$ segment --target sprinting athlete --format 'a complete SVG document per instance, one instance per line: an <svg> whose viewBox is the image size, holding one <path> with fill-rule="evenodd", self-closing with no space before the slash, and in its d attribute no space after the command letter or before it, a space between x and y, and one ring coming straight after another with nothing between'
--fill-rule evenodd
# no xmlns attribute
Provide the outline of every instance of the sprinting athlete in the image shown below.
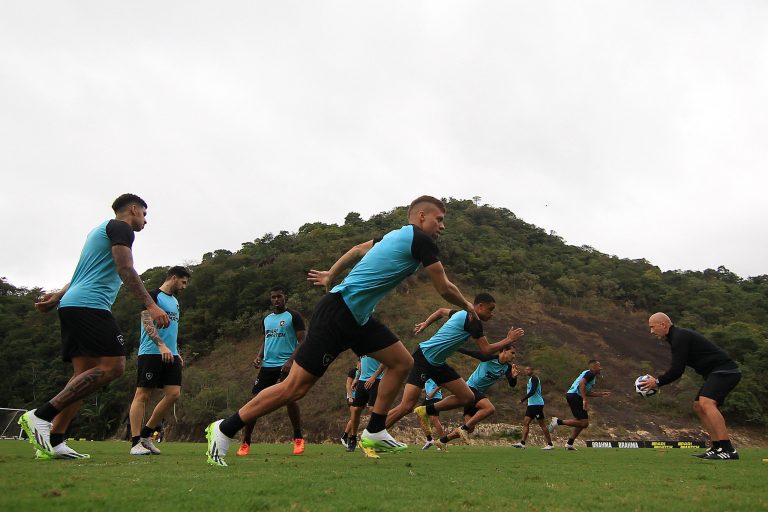
<svg viewBox="0 0 768 512"><path fill-rule="evenodd" d="M421 417L419 420L426 437L426 442L422 448L423 451L436 445L433 438L433 433L440 437L445 435L444 429L441 423L438 415L433 415L428 417L431 424L427 425L421 424ZM432 379L428 379L425 383L425 398L422 405L426 406L435 404L443 399L441 388Z"/></svg>
<svg viewBox="0 0 768 512"><path fill-rule="evenodd" d="M348 371L346 381L345 379L346 396L347 406L351 409L355 393L355 389L360 373L360 360L358 357L356 365ZM346 448L348 448L348 441L350 434L352 431L352 423L351 419L348 419L344 431L340 437L341 444Z"/></svg>
<svg viewBox="0 0 768 512"><path fill-rule="evenodd" d="M137 359L137 386L129 412L132 440L131 455L139 455L162 454L152 441L152 434L158 430L166 415L180 397L181 389L182 371L184 360L179 352L177 343L180 314L179 304L176 296L187 287L191 274L185 267L175 266L170 268L163 284L157 289L150 292L150 297L169 315L170 323L169 328L156 329L147 309L141 312L140 343ZM146 424L141 428L147 402L156 388L163 388L163 398L158 402Z"/></svg>
<svg viewBox="0 0 768 512"><path fill-rule="evenodd" d="M41 458L61 458L72 459L89 457L68 447L64 441L67 428L82 404L81 400L123 374L125 366L124 338L110 310L122 283L147 310L153 322L159 327L167 327L170 321L167 314L153 300L133 266L132 247L135 232L141 231L147 223L146 219L147 203L134 194L122 194L111 204L116 217L101 223L88 234L72 279L59 291L45 294L34 306L38 311L47 312L58 306L61 329L64 361L73 362L73 376L61 391L49 401L21 416L18 421Z"/></svg>
<svg viewBox="0 0 768 512"><path fill-rule="evenodd" d="M524 370L525 375L529 378L527 385L527 395L520 400L521 404L527 401L527 407L523 423L523 431L521 441L513 445L513 447L522 449L526 448L526 442L528 437L530 422L534 419L537 421L542 431L547 443L543 450L550 450L554 449L550 434L545 424L544 417L544 400L542 394L542 390L541 381L535 373L535 369L528 365Z"/></svg>
<svg viewBox="0 0 768 512"><path fill-rule="evenodd" d="M254 396L283 380L287 377L299 347L305 338L306 332L303 318L298 312L287 308L287 294L282 286L275 286L270 291L270 299L273 312L264 318L261 350L253 362L255 368L261 368L251 391ZM294 401L288 401L286 407L293 430L294 445L293 454L300 455L306 450L301 427L301 419L299 407ZM238 457L248 455L251 443L251 438L255 423L255 420L246 424L242 443L237 452Z"/></svg>
<svg viewBox="0 0 768 512"><path fill-rule="evenodd" d="M464 311L454 311L444 308L438 309L423 322L417 324L413 332L417 334L439 318L449 318L432 337L421 343L413 353L414 365L408 377L400 404L389 412L386 423L388 428L410 412L415 412L425 430L429 431L429 416L434 416L443 411L475 404L475 396L467 384L445 360L471 337L477 343L483 356L492 356L508 345L518 340L525 332L520 328L510 328L505 338L495 343L489 343L484 334L482 323L492 319L496 305L495 299L489 293L479 293L474 300L474 306L478 319L473 319ZM431 378L438 385L454 394L434 404L415 407L427 380Z"/></svg>
<svg viewBox="0 0 768 512"><path fill-rule="evenodd" d="M582 430L589 426L588 403L588 397L606 397L610 395L610 391L605 390L601 391L592 391L598 376L601 372L602 367L599 361L595 360L588 361L589 369L582 371L570 387L566 395L566 399L570 407L575 419L569 420L563 420L553 416L547 428L551 434L558 425L564 425L573 427L573 431L566 444L565 448L568 450L577 450L573 445L575 440Z"/></svg>
<svg viewBox="0 0 768 512"><path fill-rule="evenodd" d="M471 405L465 405L463 413L464 423L458 428L446 436L442 436L436 443L439 448L446 450L448 441L459 438L465 442L469 442L469 434L473 432L478 423L495 413L495 407L485 394L487 390L503 377L505 376L510 387L515 387L517 383L518 370L516 366L512 364L516 355L515 348L506 345L496 356L485 356L482 352L464 349L458 349L460 353L470 356L481 361L467 381L467 385L473 394L474 400Z"/></svg>
<svg viewBox="0 0 768 512"><path fill-rule="evenodd" d="M385 366L371 356L362 356L360 360L361 365L360 374L354 392L354 396L350 412L350 429L348 433L347 451L354 452L357 445L357 432L362 412L366 406L373 407L377 397L379 384L385 373Z"/></svg>
<svg viewBox="0 0 768 512"><path fill-rule="evenodd" d="M350 249L327 271L310 270L308 281L331 291L316 305L306 343L302 343L288 378L256 396L231 417L213 422L206 428L208 443L208 463L222 466L232 437L247 423L305 395L323 374L338 355L349 348L359 355L370 355L385 365L387 371L379 386L378 395L367 428L362 432L361 441L368 450L401 451L406 446L396 441L385 429L386 414L413 363L413 359L398 338L383 324L371 316L378 302L422 265L436 290L445 300L466 310L470 316L474 316L473 306L448 279L439 258L435 240L444 229L445 205L432 196L421 196L413 201L408 210L408 225L388 233L381 239L367 241ZM361 257L340 285L331 288L337 276Z"/></svg>

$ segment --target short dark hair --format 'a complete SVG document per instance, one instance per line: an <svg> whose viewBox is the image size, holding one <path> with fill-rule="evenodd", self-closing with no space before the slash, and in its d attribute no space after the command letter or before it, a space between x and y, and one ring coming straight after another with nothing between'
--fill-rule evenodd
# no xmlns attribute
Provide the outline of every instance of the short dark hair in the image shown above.
<svg viewBox="0 0 768 512"><path fill-rule="evenodd" d="M446 212L446 208L444 203L440 200L432 196L426 195L422 195L412 201L408 208L408 212L409 216L414 207L421 203L428 203L433 205L440 209L444 213Z"/></svg>
<svg viewBox="0 0 768 512"><path fill-rule="evenodd" d="M168 270L166 278L167 279L173 276L180 278L185 278L183 277L189 278L191 277L191 273L186 267L182 266L173 266Z"/></svg>
<svg viewBox="0 0 768 512"><path fill-rule="evenodd" d="M272 292L279 291L283 292L284 295L287 295L286 288L280 285L274 285L269 291L271 295Z"/></svg>
<svg viewBox="0 0 768 512"><path fill-rule="evenodd" d="M598 362L600 361L595 359L591 359L588 361L588 365L591 365Z"/></svg>
<svg viewBox="0 0 768 512"><path fill-rule="evenodd" d="M147 203L143 199L138 196L134 194L127 193L121 195L113 201L112 207L113 211L117 213L121 211L127 207L133 204L137 204L143 206L141 207L147 208Z"/></svg>
<svg viewBox="0 0 768 512"><path fill-rule="evenodd" d="M473 303L474 305L481 304L488 304L496 302L493 296L488 293L483 292L476 295Z"/></svg>

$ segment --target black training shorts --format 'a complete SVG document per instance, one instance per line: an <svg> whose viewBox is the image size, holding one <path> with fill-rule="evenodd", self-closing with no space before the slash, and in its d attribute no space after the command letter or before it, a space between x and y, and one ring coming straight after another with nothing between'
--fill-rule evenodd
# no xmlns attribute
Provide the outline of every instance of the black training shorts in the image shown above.
<svg viewBox="0 0 768 512"><path fill-rule="evenodd" d="M251 392L256 395L263 390L274 385L287 378L289 372L282 372L282 366L276 367L261 367L253 386Z"/></svg>
<svg viewBox="0 0 768 512"><path fill-rule="evenodd" d="M544 419L543 405L528 405L526 411L525 416L533 419L540 420Z"/></svg>
<svg viewBox="0 0 768 512"><path fill-rule="evenodd" d="M567 393L566 396L567 401L571 409L574 418L581 420L589 418L588 413L583 407L583 400L581 396L575 393Z"/></svg>
<svg viewBox="0 0 768 512"><path fill-rule="evenodd" d="M741 381L742 373L711 373L706 379L696 396L695 401L701 396L715 400L719 407L723 405L726 397L735 387Z"/></svg>
<svg viewBox="0 0 768 512"><path fill-rule="evenodd" d="M374 405L377 397L380 380L378 378L371 387L370 389L365 389L365 381L359 380L355 389L355 397L353 400L352 405L356 407L363 407L367 405L372 406Z"/></svg>
<svg viewBox="0 0 768 512"><path fill-rule="evenodd" d="M340 294L330 292L322 298L317 305L311 319L307 336L304 342L300 344L295 360L302 368L317 377L321 377L336 357L342 352L350 348L359 356L366 355L381 350L398 342L398 338L383 324L372 317L362 326L358 324Z"/></svg>
<svg viewBox="0 0 768 512"><path fill-rule="evenodd" d="M470 386L469 389L473 392L474 398L472 405L465 406L463 412L464 416L473 416L480 410L476 407L476 403L488 397L484 393Z"/></svg>
<svg viewBox="0 0 768 512"><path fill-rule="evenodd" d="M462 378L452 367L445 363L441 365L433 365L427 361L420 348L417 348L413 353L414 364L406 381L407 384L411 384L424 389L427 380L431 379L438 385Z"/></svg>
<svg viewBox="0 0 768 512"><path fill-rule="evenodd" d="M161 388L165 386L181 386L182 374L182 369L181 358L175 355L172 363L163 363L161 354L144 354L137 357L137 387L148 388Z"/></svg>
<svg viewBox="0 0 768 512"><path fill-rule="evenodd" d="M65 362L70 362L75 357L114 357L125 356L125 344L123 336L111 312L106 310L82 307L61 307L58 311L61 326L62 346L62 357Z"/></svg>

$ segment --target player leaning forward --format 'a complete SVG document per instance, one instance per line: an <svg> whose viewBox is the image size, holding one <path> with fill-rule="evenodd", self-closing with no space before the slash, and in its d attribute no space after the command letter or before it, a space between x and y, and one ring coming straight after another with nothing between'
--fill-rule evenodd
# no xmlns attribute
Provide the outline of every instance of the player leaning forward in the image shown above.
<svg viewBox="0 0 768 512"><path fill-rule="evenodd" d="M719 347L697 332L675 326L666 314L660 312L652 315L649 319L650 333L669 342L672 353L671 368L664 374L654 379L649 379L643 387L647 389L653 389L673 382L681 377L687 365L704 377L705 381L694 400L693 408L712 441L712 447L696 457L714 460L732 460L739 459L739 455L732 445L728 436L725 420L719 409L726 397L741 380L741 373L737 364Z"/></svg>
<svg viewBox="0 0 768 512"><path fill-rule="evenodd" d="M406 348L386 326L371 316L377 303L390 291L423 265L436 289L445 300L464 309L474 317L473 305L446 276L435 241L444 229L445 206L441 201L430 196L421 196L413 201L408 210L408 225L388 233L381 239L367 241L350 249L327 271L310 270L308 279L316 285L330 288L338 275L360 258L345 279L321 299L315 308L306 340L301 345L287 379L261 392L231 417L211 423L206 430L208 442L208 464L225 466L224 458L235 434L246 424L290 402L302 398L324 373L335 358L349 347L358 355L371 355L387 368L381 381L369 423L360 437L384 452L401 450L406 446L393 439L385 429L386 414L414 362Z"/></svg>

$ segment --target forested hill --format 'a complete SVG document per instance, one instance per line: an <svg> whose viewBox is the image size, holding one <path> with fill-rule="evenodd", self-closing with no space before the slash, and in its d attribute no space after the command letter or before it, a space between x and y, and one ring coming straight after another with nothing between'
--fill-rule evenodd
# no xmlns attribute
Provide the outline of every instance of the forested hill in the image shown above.
<svg viewBox="0 0 768 512"><path fill-rule="evenodd" d="M744 279L721 267L703 272L683 271L662 272L650 262L603 254L591 247L566 245L560 237L524 222L507 209L476 205L473 201L449 199L446 231L438 243L448 275L469 297L483 290L496 295L500 313L487 327L493 338L501 337L510 324L522 325L528 334L520 343L521 362L532 362L542 369L549 404L559 399L585 361L597 353L606 368L606 385L622 395L604 408L615 423L631 416L628 410L661 414L689 409L691 395L677 399L672 393L650 405L630 396L632 377L642 371L663 371L669 359L668 347L649 337L645 323L648 311L666 311L678 325L700 330L729 351L743 366L744 380L728 400L729 419L749 425L768 425L768 385L762 376L768 374L768 274ZM254 354L263 315L268 312L268 289L278 282L289 289L291 307L309 317L322 292L306 283L306 270L327 268L353 245L381 235L406 223L405 206L364 219L352 211L342 224L305 223L296 233L267 234L243 245L239 251L217 250L204 254L180 300L182 308L180 345L190 364L186 372L183 397L178 407L179 433L196 431L200 423L233 410L247 397L253 372L248 365ZM51 397L66 380L70 370L61 362L57 316L37 314L31 307L40 290L18 288L2 279L0 291L0 407L31 407ZM420 271L380 304L377 312L410 348L423 339L410 336L411 327L443 303ZM133 392L135 366L131 357L127 374L86 404L76 426L83 435L102 436L114 433L121 425ZM334 365L312 394L309 406L345 412L340 389L348 358ZM134 352L138 339L138 305L122 291L113 310ZM166 269L157 267L142 274L148 288L160 285ZM500 407L500 419L519 421L520 411L511 407ZM336 422L316 419L316 429L336 429ZM455 365L471 371L473 362L456 358ZM679 385L693 388L696 379L687 379Z"/></svg>

